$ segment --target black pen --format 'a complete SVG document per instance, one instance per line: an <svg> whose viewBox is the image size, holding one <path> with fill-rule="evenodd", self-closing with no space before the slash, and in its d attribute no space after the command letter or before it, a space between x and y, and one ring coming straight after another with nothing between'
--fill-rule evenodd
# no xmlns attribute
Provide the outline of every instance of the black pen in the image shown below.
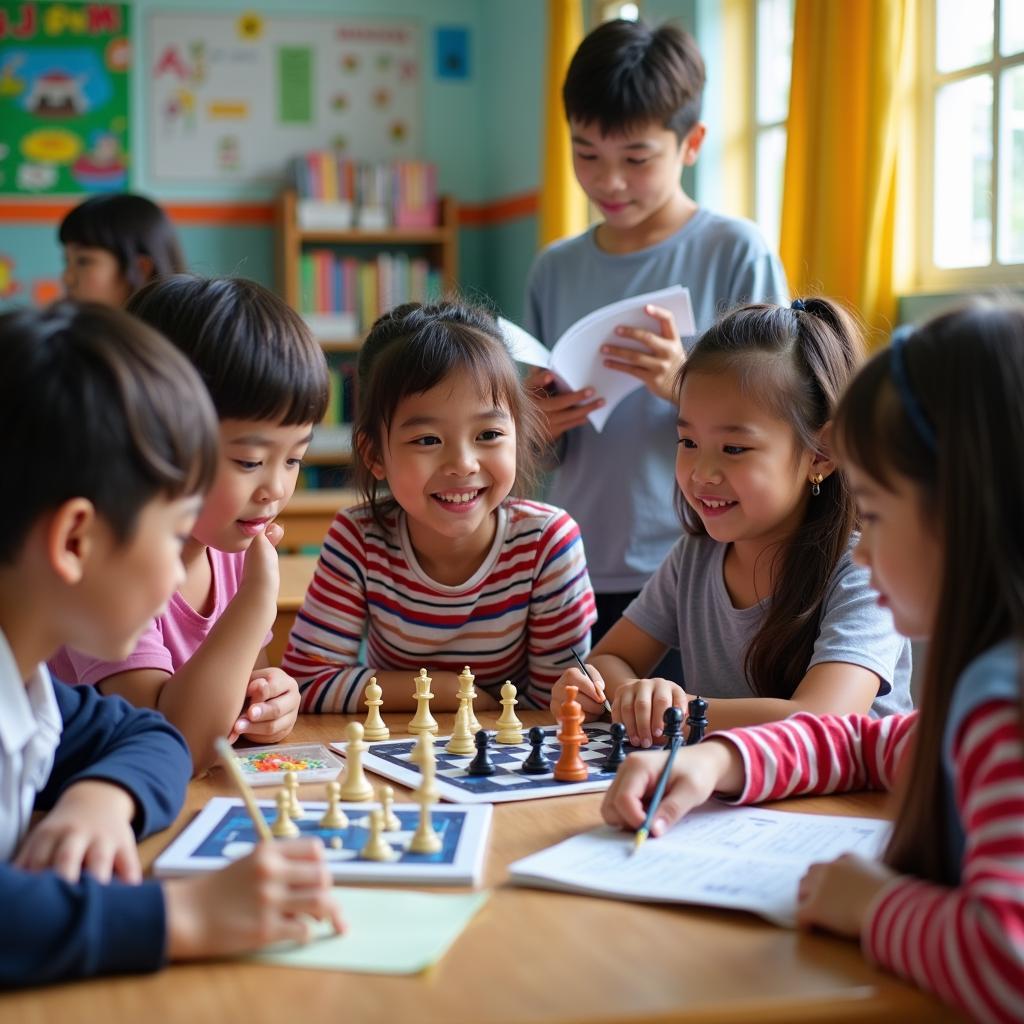
<svg viewBox="0 0 1024 1024"><path fill-rule="evenodd" d="M586 666L579 656L575 649L570 648L571 653L579 665L581 670L587 678L594 682L587 669ZM602 697L605 710L610 714L612 713L612 706L602 689Z"/></svg>

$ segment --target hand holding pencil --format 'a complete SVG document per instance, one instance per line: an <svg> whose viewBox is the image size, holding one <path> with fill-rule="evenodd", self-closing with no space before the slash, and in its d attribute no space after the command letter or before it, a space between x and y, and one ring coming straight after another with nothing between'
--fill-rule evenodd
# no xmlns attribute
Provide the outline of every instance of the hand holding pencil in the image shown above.
<svg viewBox="0 0 1024 1024"><path fill-rule="evenodd" d="M590 665L585 666L575 651L570 649L570 653L580 666L566 669L556 682L551 692L550 705L552 713L557 718L562 704L566 699L566 687L571 686L578 688L576 697L588 719L592 720L611 710L611 703L607 700L604 681L597 669Z"/></svg>

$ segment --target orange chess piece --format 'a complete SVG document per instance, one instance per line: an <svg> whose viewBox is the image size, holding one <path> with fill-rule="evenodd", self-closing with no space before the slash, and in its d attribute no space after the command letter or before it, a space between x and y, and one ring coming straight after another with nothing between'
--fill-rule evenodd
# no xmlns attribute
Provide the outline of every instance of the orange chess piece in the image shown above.
<svg viewBox="0 0 1024 1024"><path fill-rule="evenodd" d="M555 780L569 782L587 781L589 774L585 763L580 755L580 746L589 740L582 727L585 716L580 703L575 699L579 689L574 686L566 686L566 699L562 704L558 718L560 729L556 736L561 745L561 752L553 773Z"/></svg>

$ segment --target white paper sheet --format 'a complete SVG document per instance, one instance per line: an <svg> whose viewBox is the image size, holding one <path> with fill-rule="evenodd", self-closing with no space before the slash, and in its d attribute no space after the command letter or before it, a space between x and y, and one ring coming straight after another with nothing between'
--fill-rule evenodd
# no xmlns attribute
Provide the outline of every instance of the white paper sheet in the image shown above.
<svg viewBox="0 0 1024 1024"><path fill-rule="evenodd" d="M522 884L632 900L689 903L750 911L785 927L794 926L797 884L813 862L833 860L846 851L873 858L880 854L889 833L889 822L875 819L795 813L711 803L691 813L661 838L650 839L634 854L634 834L604 827L579 835L510 865L510 880Z"/></svg>

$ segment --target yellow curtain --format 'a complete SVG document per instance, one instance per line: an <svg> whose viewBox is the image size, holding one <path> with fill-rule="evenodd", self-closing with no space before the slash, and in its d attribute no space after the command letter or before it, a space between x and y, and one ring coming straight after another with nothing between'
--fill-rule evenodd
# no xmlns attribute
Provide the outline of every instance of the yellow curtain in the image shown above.
<svg viewBox="0 0 1024 1024"><path fill-rule="evenodd" d="M897 261L897 150L911 112L915 66L917 0L796 0L792 77L782 215L780 252L794 296L821 293L843 300L859 313L876 343L886 335L895 321Z"/></svg>
<svg viewBox="0 0 1024 1024"><path fill-rule="evenodd" d="M543 167L539 203L539 242L542 247L560 238L579 233L586 227L586 200L573 174L569 136L561 96L562 85L570 61L583 36L581 0L548 0L548 42L544 105Z"/></svg>

